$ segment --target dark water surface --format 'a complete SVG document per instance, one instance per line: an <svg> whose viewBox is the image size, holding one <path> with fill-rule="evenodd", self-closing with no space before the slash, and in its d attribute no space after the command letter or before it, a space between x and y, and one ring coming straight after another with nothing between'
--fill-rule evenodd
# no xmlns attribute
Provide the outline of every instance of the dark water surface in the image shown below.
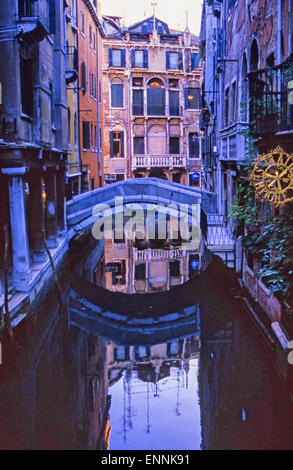
<svg viewBox="0 0 293 470"><path fill-rule="evenodd" d="M19 332L20 359L9 359L2 365L0 415L0 447L6 449L161 449L289 449L293 447L292 407L279 378L272 365L272 352L251 323L239 300L235 299L235 285L231 275L217 262L199 275L202 257L198 252L185 252L178 247L135 247L131 242L117 243L106 241L102 258L98 245L75 268L71 266L63 282L65 304L61 308L54 291L34 313L35 323L26 325L27 338L24 342Z"/></svg>

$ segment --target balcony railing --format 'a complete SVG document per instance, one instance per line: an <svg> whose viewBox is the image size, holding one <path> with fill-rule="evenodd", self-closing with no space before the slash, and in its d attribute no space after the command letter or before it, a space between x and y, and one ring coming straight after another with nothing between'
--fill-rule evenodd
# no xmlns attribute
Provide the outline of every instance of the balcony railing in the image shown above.
<svg viewBox="0 0 293 470"><path fill-rule="evenodd" d="M165 106L161 105L148 105L147 108L147 113L150 117L150 115L155 116L165 116L166 112L165 110Z"/></svg>
<svg viewBox="0 0 293 470"><path fill-rule="evenodd" d="M288 60L279 66L258 70L249 74L249 118L251 125L252 133L257 136L261 136L265 134L270 134L282 131L293 129L293 107L288 100L288 82L293 79L293 59L291 56Z"/></svg>
<svg viewBox="0 0 293 470"><path fill-rule="evenodd" d="M183 258L186 253L186 251L179 249L163 250L165 249L152 249L142 250L134 249L134 257L135 261L155 261L170 260L179 259Z"/></svg>
<svg viewBox="0 0 293 470"><path fill-rule="evenodd" d="M133 104L132 107L132 112L134 116L142 116L146 115L151 116L182 116L182 106L152 106L148 105L146 106Z"/></svg>
<svg viewBox="0 0 293 470"><path fill-rule="evenodd" d="M49 15L49 0L18 0L18 22L21 23L22 29L22 34L27 36L27 38L30 42L35 41L39 42L43 40L46 35L50 32L55 32L52 30L53 24L50 23L54 17Z"/></svg>
<svg viewBox="0 0 293 470"><path fill-rule="evenodd" d="M67 46L66 49L65 63L66 75L66 79L67 83L70 83L75 81L78 77L78 55L77 48L73 46Z"/></svg>
<svg viewBox="0 0 293 470"><path fill-rule="evenodd" d="M181 168L186 168L186 156L184 155L136 155L138 156L133 156L132 161L132 170L139 168L168 168L172 167Z"/></svg>

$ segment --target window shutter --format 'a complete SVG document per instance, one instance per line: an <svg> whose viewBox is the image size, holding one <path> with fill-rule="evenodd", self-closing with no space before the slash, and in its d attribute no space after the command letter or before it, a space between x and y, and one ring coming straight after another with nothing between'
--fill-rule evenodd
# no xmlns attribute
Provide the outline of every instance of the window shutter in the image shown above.
<svg viewBox="0 0 293 470"><path fill-rule="evenodd" d="M56 14L55 9L55 0L49 0L49 33L54 34L56 33L56 25L55 18Z"/></svg>
<svg viewBox="0 0 293 470"><path fill-rule="evenodd" d="M191 53L191 70L194 70L195 66L194 63L195 63L194 59L194 55L195 54Z"/></svg>
<svg viewBox="0 0 293 470"><path fill-rule="evenodd" d="M178 68L179 70L183 70L183 56L182 52L179 52L178 59Z"/></svg>
<svg viewBox="0 0 293 470"><path fill-rule="evenodd" d="M145 50L143 52L143 64L144 68L148 68L148 52L149 51Z"/></svg>
<svg viewBox="0 0 293 470"><path fill-rule="evenodd" d="M168 51L166 51L166 69L169 70L170 68L170 52Z"/></svg>
<svg viewBox="0 0 293 470"><path fill-rule="evenodd" d="M200 67L199 66L199 55L197 53L193 53L192 55L193 59L193 69L196 68Z"/></svg>
<svg viewBox="0 0 293 470"><path fill-rule="evenodd" d="M121 158L124 158L124 132L121 132L119 135L119 136L121 143Z"/></svg>
<svg viewBox="0 0 293 470"><path fill-rule="evenodd" d="M184 89L184 97L185 109L188 109L189 107L189 99L188 101L189 88L187 87L185 88Z"/></svg>
<svg viewBox="0 0 293 470"><path fill-rule="evenodd" d="M121 67L125 67L125 51L123 48L121 51Z"/></svg>
<svg viewBox="0 0 293 470"><path fill-rule="evenodd" d="M113 133L114 132L110 131L110 157L114 156L113 155Z"/></svg>
<svg viewBox="0 0 293 470"><path fill-rule="evenodd" d="M200 109L203 108L203 98L202 91L203 90L199 89L199 107Z"/></svg>
<svg viewBox="0 0 293 470"><path fill-rule="evenodd" d="M90 145L89 125L89 122L85 121L83 121L83 148L85 149L89 149Z"/></svg>
<svg viewBox="0 0 293 470"><path fill-rule="evenodd" d="M135 49L132 49L131 53L132 51L132 67L134 68L136 64L135 63Z"/></svg>
<svg viewBox="0 0 293 470"><path fill-rule="evenodd" d="M199 139L197 136L194 141L194 145L193 150L194 154L198 159L199 155Z"/></svg>
<svg viewBox="0 0 293 470"><path fill-rule="evenodd" d="M109 66L111 67L113 66L112 53L112 48L109 48Z"/></svg>
<svg viewBox="0 0 293 470"><path fill-rule="evenodd" d="M85 93L86 89L86 67L84 62L82 62L81 67L81 83L82 89Z"/></svg>

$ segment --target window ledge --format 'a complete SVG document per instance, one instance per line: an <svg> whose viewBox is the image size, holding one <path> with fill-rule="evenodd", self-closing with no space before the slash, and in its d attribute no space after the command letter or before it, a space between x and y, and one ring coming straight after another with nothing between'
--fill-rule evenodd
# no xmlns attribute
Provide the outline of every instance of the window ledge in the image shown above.
<svg viewBox="0 0 293 470"><path fill-rule="evenodd" d="M33 121L33 117L30 116L24 113L21 113L21 119L28 121L32 123Z"/></svg>
<svg viewBox="0 0 293 470"><path fill-rule="evenodd" d="M258 282L258 285L269 298L271 295L271 290L266 286L265 285L260 279Z"/></svg>
<svg viewBox="0 0 293 470"><path fill-rule="evenodd" d="M251 278L255 278L255 275L253 271L247 266L246 267L246 271L250 276Z"/></svg>

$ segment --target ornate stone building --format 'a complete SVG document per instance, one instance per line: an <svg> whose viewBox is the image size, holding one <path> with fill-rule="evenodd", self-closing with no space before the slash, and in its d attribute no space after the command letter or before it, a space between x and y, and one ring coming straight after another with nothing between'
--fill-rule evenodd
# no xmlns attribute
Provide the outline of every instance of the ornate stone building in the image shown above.
<svg viewBox="0 0 293 470"><path fill-rule="evenodd" d="M116 17L104 17L104 25L106 36L103 42L103 93L104 115L103 154L105 184L133 177L157 177L187 185L200 185L200 135L198 126L200 107L201 70L199 66L198 47L198 38L190 33L187 27L184 33L170 30L167 24L154 17L149 18L127 28L121 27L121 19ZM199 172L198 179L194 180L191 175L195 172Z"/></svg>
<svg viewBox="0 0 293 470"><path fill-rule="evenodd" d="M9 294L16 290L29 292L32 299L39 292L48 273L49 263L42 240L42 229L44 229L48 247L54 250L54 257L60 256L65 243L64 234L64 175L66 168L69 136L68 129L68 112L65 73L65 32L64 28L65 2L54 0L14 0L0 2L0 55L1 59L0 78L2 89L2 101L0 105L0 240L1 276L6 272L8 277ZM7 232L8 257L4 258L5 228Z"/></svg>

